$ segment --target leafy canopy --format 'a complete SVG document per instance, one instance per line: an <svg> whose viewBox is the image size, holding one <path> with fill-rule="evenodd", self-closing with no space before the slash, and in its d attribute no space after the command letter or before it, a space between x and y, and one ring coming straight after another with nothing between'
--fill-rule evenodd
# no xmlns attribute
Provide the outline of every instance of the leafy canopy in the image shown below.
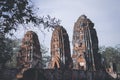
<svg viewBox="0 0 120 80"><path fill-rule="evenodd" d="M31 1L29 0L0 0L0 32L7 33L8 33L12 30L17 30L19 24L23 24L34 23L32 24L37 25L42 24L46 27L44 28L49 27L53 27L59 24L60 21L58 20L55 19L57 18L51 18L50 16L44 17L38 17L34 12L34 6L33 6Z"/></svg>

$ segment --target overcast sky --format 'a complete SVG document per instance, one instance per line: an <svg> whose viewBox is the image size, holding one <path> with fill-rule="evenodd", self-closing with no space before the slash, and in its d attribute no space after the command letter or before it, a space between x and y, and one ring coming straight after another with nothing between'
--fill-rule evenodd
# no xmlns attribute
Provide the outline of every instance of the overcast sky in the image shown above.
<svg viewBox="0 0 120 80"><path fill-rule="evenodd" d="M35 6L39 8L39 10L37 14L40 16L44 16L49 15L52 17L56 17L56 18L61 20L62 21L61 24L67 31L69 36L70 41L72 41L72 37L74 24L81 15L84 14L95 24L95 29L96 29L99 41L99 45L101 46L105 45L106 46L114 46L118 44L120 44L120 0L33 0L33 2L35 5ZM38 35L41 43L43 43L49 48L50 48L51 32L47 32L47 30L46 31L47 33L45 34L48 36L43 37L43 33L42 35L41 32L37 30L34 31L37 32ZM22 33L19 35L23 35ZM43 42L44 41L46 42Z"/></svg>

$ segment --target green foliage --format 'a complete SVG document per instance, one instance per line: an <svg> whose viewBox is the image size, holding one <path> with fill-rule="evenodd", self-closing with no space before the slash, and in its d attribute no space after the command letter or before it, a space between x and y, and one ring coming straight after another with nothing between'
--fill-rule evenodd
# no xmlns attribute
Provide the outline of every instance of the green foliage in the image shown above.
<svg viewBox="0 0 120 80"><path fill-rule="evenodd" d="M120 70L120 46L118 45L115 47L100 47L100 52L102 55L102 57L104 57L106 61L107 65L108 67L110 62L111 62L116 64L119 72Z"/></svg>
<svg viewBox="0 0 120 80"><path fill-rule="evenodd" d="M20 46L21 40L19 39L14 39L16 40L12 40L11 46L13 50L13 52L11 56L11 59L6 62L5 65L7 68L16 68L17 63L17 59L15 58L17 58L17 54L20 48Z"/></svg>
<svg viewBox="0 0 120 80"><path fill-rule="evenodd" d="M47 49L43 44L40 44L41 48L40 50L42 54L42 66L43 68L47 67L47 63L50 61L50 57L51 56L47 55L48 51L48 47Z"/></svg>
<svg viewBox="0 0 120 80"><path fill-rule="evenodd" d="M54 26L59 24L60 21L58 20L55 19L57 18L51 18L50 16L44 17L38 17L35 13L34 11L37 11L33 8L35 7L33 6L31 1L29 0L0 0L0 32L6 33L10 33L11 30L16 30L18 29L18 25L21 24L25 24L32 23L36 26L37 25L42 24L46 27L44 28L49 27L54 27Z"/></svg>
<svg viewBox="0 0 120 80"><path fill-rule="evenodd" d="M5 32L3 33L8 33L9 31L13 29L16 30L19 23L20 24L27 23L31 21L32 22L37 23L36 20L37 22L37 18L35 17L33 12L32 11L32 7L29 3L29 0L1 0L0 3L0 24L1 28L0 26L1 31Z"/></svg>
<svg viewBox="0 0 120 80"><path fill-rule="evenodd" d="M5 35L2 33L0 33L0 63L2 66L3 68L4 66L4 65L9 59L10 61L11 55L12 57L13 50L11 45L13 44L11 44L12 42L13 41L8 38L5 38Z"/></svg>

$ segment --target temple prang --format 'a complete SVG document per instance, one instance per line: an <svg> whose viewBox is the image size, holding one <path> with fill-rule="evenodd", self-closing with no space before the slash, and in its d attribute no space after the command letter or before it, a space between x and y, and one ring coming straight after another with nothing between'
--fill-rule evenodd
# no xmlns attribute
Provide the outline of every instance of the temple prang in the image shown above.
<svg viewBox="0 0 120 80"><path fill-rule="evenodd" d="M71 67L72 60L70 51L69 38L67 33L65 29L61 26L56 26L54 29L53 34L52 32L51 46L51 60L48 67L51 69L58 68L66 68L66 69Z"/></svg>
<svg viewBox="0 0 120 80"><path fill-rule="evenodd" d="M79 17L77 21L74 25L73 38L72 45L73 43L73 56L72 54L73 62L73 67L74 69L89 70L97 70L101 69L101 60L100 56L98 52L98 40L96 30L94 28L94 23L84 15L83 15Z"/></svg>
<svg viewBox="0 0 120 80"><path fill-rule="evenodd" d="M40 51L40 45L37 34L36 33L32 31L28 31L24 36L23 40L22 41L22 46L21 44L20 49L18 53L17 60L17 67L19 70L20 71L19 74L24 74L22 73L30 68L40 68L38 69L42 68L42 55Z"/></svg>

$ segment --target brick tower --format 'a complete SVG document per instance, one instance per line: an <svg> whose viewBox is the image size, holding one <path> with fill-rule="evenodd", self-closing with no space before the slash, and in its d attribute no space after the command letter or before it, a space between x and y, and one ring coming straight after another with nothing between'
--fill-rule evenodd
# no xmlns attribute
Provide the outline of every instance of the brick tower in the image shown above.
<svg viewBox="0 0 120 80"><path fill-rule="evenodd" d="M19 71L20 69L20 74L21 74L25 71L30 68L42 68L42 62L41 64L42 56L40 50L40 45L37 34L36 33L32 31L28 31L24 36L23 41L22 39L22 44L20 48L20 51L18 53L17 60L17 64Z"/></svg>
<svg viewBox="0 0 120 80"><path fill-rule="evenodd" d="M74 26L73 39L73 56L72 54L73 62L73 69L89 70L96 70L100 69L101 61L101 57L99 53L98 52L98 40L97 36L96 31L94 28L94 24L84 15L82 15L82 17L81 15L77 21Z"/></svg>
<svg viewBox="0 0 120 80"><path fill-rule="evenodd" d="M57 26L57 28L56 26L52 34L51 45L51 60L49 64L49 68L53 69L56 68L71 68L72 62L71 54L70 51L69 38L67 33L65 29L61 26Z"/></svg>

